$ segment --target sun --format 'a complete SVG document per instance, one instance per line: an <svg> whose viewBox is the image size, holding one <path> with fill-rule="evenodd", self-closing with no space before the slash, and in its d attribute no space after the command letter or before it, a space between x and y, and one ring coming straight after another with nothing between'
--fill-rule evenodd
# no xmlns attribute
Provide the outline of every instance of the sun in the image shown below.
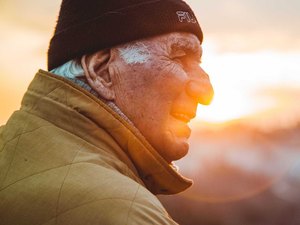
<svg viewBox="0 0 300 225"><path fill-rule="evenodd" d="M260 90L254 90L250 91L245 88L233 88L225 85L223 86L219 86L215 91L215 96L211 105L207 106L198 105L196 121L214 124L222 124L230 122L234 120L242 120L247 123L268 130L279 126L282 127L288 127L299 122L300 108L298 101L300 94L299 87L292 87L278 86L272 89L266 87Z"/></svg>
<svg viewBox="0 0 300 225"><path fill-rule="evenodd" d="M260 116L262 112L271 112L271 109L278 108L278 96L272 95L273 96L268 96L261 94L259 90L252 86L243 85L239 86L234 83L227 82L215 82L214 85L215 94L212 103L208 106L198 105L196 120L211 123L224 123L229 122L233 120L255 118ZM269 117L273 117L270 114Z"/></svg>
<svg viewBox="0 0 300 225"><path fill-rule="evenodd" d="M197 111L197 120L200 120L208 122L217 123L221 123L245 117L250 115L256 112L258 107L255 103L250 100L251 98L248 93L242 92L238 92L235 88L234 91L231 87L221 86L215 88L215 94L213 102L209 106L205 106L199 105Z"/></svg>

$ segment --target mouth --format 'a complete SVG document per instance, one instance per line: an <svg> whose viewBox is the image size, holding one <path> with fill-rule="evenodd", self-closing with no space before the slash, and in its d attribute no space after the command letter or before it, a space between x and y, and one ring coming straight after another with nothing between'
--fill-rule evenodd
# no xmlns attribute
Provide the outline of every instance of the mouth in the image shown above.
<svg viewBox="0 0 300 225"><path fill-rule="evenodd" d="M184 113L172 113L172 117L176 120L180 122L179 124L175 126L177 131L177 136L180 137L189 138L191 134L191 130L189 126L187 125L194 116ZM184 125L184 126L181 125L185 124Z"/></svg>
<svg viewBox="0 0 300 225"><path fill-rule="evenodd" d="M181 121L185 123L189 123L191 119L195 117L195 116L190 114L184 113L172 113L172 116L176 119Z"/></svg>

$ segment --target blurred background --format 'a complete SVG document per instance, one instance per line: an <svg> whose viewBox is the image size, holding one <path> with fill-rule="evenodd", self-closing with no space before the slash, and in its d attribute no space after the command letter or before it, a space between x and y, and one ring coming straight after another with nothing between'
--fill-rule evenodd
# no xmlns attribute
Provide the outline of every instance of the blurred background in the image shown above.
<svg viewBox="0 0 300 225"><path fill-rule="evenodd" d="M187 0L195 12L204 32L205 38L203 45L204 50L202 67L208 72L215 89L215 97L211 106L198 108L197 117L191 124L193 132L190 142L190 150L188 155L176 163L184 175L193 179L194 183L192 188L176 196L160 196L161 200L173 218L182 225L204 224L209 225L300 225L300 219L300 9L300 0L294 0ZM21 99L28 85L39 68L46 69L46 55L49 41L53 33L61 0L0 0L0 125L5 124L11 113L19 108Z"/></svg>

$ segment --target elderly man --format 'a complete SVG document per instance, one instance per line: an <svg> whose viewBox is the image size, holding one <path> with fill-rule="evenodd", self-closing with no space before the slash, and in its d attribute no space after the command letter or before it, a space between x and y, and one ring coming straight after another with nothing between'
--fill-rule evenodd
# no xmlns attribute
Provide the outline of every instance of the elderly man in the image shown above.
<svg viewBox="0 0 300 225"><path fill-rule="evenodd" d="M202 33L196 18L188 5L180 0L149 0L111 1L97 0L79 1L63 0L55 32L50 44L48 55L49 72L41 70L37 73L24 96L21 109L13 114L5 126L1 127L0 140L0 225L7 225L77 225L101 224L106 225L117 224L177 224L169 216L155 196L157 194L175 194L188 188L192 182L178 173L172 162L187 154L190 129L187 124L195 116L197 104L209 104L214 94L208 76L200 66Z"/></svg>

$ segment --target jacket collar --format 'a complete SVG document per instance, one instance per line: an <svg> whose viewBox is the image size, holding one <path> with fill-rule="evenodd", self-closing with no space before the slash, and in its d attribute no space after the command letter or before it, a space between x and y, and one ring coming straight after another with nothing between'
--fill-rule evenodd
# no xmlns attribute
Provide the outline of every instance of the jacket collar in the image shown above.
<svg viewBox="0 0 300 225"><path fill-rule="evenodd" d="M70 130L78 136L87 139L97 146L99 139L99 133L95 127L104 129L115 141L122 149L121 157L133 172L136 172L143 181L146 187L154 194L174 194L183 191L192 185L192 181L182 176L157 153L155 149L151 146L136 128L126 121L106 104L87 91L68 80L45 71L39 70L29 87L22 101L22 107L27 109L36 113L47 114L45 118L56 118L51 122L58 126L64 126L63 129ZM63 113L52 110L45 104L57 104L61 108L65 108L67 113Z"/></svg>

